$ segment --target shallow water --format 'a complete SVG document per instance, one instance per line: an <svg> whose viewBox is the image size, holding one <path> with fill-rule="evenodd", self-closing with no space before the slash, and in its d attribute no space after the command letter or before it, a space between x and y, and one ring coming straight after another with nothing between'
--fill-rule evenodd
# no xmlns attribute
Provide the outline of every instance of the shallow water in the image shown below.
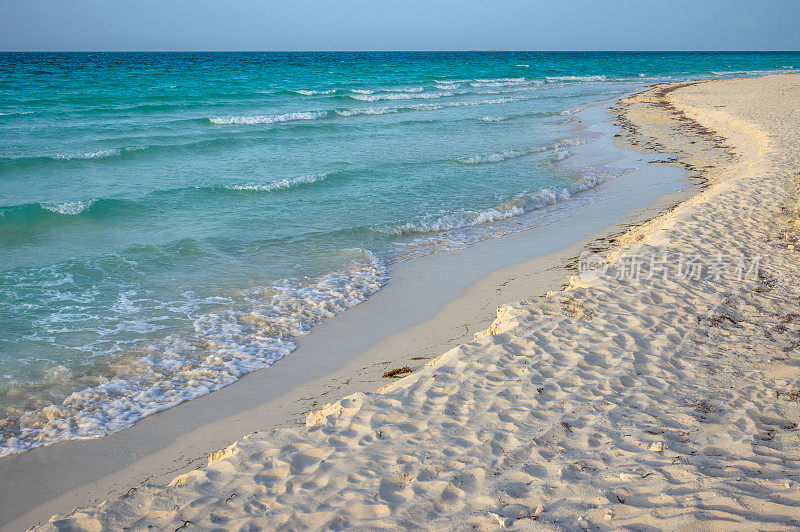
<svg viewBox="0 0 800 532"><path fill-rule="evenodd" d="M256 53L232 54L0 54L0 455L67 438L96 436L124 428L143 416L220 387L291 352L295 339L323 319L362 301L387 283L393 262L524 229L580 208L584 192L626 170L600 157L571 156L595 137L571 127L576 108L619 96L656 81L755 74L799 66L799 54L515 53Z"/></svg>

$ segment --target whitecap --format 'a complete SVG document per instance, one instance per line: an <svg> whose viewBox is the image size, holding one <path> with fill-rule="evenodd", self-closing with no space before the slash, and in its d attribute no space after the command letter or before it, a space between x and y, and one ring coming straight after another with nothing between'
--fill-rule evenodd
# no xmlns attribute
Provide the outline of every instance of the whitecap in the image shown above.
<svg viewBox="0 0 800 532"><path fill-rule="evenodd" d="M507 97L472 101L425 103L411 103L404 105L337 109L333 111L340 116L347 117L362 115L375 115L392 114L404 111L432 111L454 107L475 106L499 104L509 103L522 100L525 98L518 98Z"/></svg>
<svg viewBox="0 0 800 532"><path fill-rule="evenodd" d="M282 123L286 122L321 119L327 116L327 111L311 111L309 112L299 112L276 115L256 116L215 117L208 120L212 123L218 125L239 124L252 125Z"/></svg>
<svg viewBox="0 0 800 532"><path fill-rule="evenodd" d="M522 157L534 153L545 151L546 148L539 146L536 147L509 149L499 152L475 155L467 157L462 157L457 160L464 164L474 165L492 163L496 163L507 160Z"/></svg>
<svg viewBox="0 0 800 532"><path fill-rule="evenodd" d="M95 201L93 198L92 200L82 201L73 201L56 204L39 204L45 209L58 214L67 215L77 215L89 208Z"/></svg>
<svg viewBox="0 0 800 532"><path fill-rule="evenodd" d="M585 76L546 76L545 78L548 82L567 81L582 81L589 82L606 81L607 77L604 75L589 75Z"/></svg>
<svg viewBox="0 0 800 532"><path fill-rule="evenodd" d="M553 189L547 188L531 193L526 193L516 196L508 201L485 210L463 210L444 215L430 215L416 221L407 223L399 226L378 228L380 232L397 235L407 235L442 232L460 229L510 219L550 205L571 199L575 193L585 191L603 183L607 180L609 176L592 176L584 178L571 186Z"/></svg>
<svg viewBox="0 0 800 532"><path fill-rule="evenodd" d="M226 185L223 187L230 190L247 191L268 191L286 189L300 185L314 183L322 181L335 172L321 172L319 173L309 174L291 178L286 178L264 184L252 184L230 185Z"/></svg>
<svg viewBox="0 0 800 532"><path fill-rule="evenodd" d="M4 116L23 115L31 114L34 112L32 111L13 111L9 112L0 112L0 116Z"/></svg>
<svg viewBox="0 0 800 532"><path fill-rule="evenodd" d="M398 107L368 107L366 108L360 108L338 109L334 111L339 115L346 117L361 115L377 115L397 113L401 109Z"/></svg>
<svg viewBox="0 0 800 532"><path fill-rule="evenodd" d="M524 77L518 78L508 78L486 79L477 79L469 83L471 87L512 87L528 83Z"/></svg>
<svg viewBox="0 0 800 532"><path fill-rule="evenodd" d="M389 93L371 94L353 94L349 95L350 98L362 101L398 100L411 99L432 99L452 96L455 94L451 92L421 92L417 93L395 92L387 92Z"/></svg>
<svg viewBox="0 0 800 532"><path fill-rule="evenodd" d="M488 83L501 82L523 82L527 79L524 77L515 77L513 78L480 78L473 80L476 82Z"/></svg>
<svg viewBox="0 0 800 532"><path fill-rule="evenodd" d="M386 92L407 93L418 93L424 91L424 87L412 87L408 88L392 88L382 89Z"/></svg>
<svg viewBox="0 0 800 532"><path fill-rule="evenodd" d="M392 234L403 235L449 231L504 220L524 214L532 210L570 198L570 192L565 188L559 189L543 189L533 194L525 195L520 195L504 203L485 210L465 210L441 216L429 216L424 219L414 222L410 222L386 231Z"/></svg>
<svg viewBox="0 0 800 532"><path fill-rule="evenodd" d="M120 149L115 148L111 149L107 149L90 152L75 154L59 154L52 157L53 159L62 160L82 160L99 159L111 157L119 155L122 151Z"/></svg>
<svg viewBox="0 0 800 532"><path fill-rule="evenodd" d="M500 104L509 103L523 100L523 98L515 98L507 97L505 98L501 98L489 99L476 102L475 101L474 105L482 105L487 104L485 105ZM469 103L464 105L472 105L473 103Z"/></svg>
<svg viewBox="0 0 800 532"><path fill-rule="evenodd" d="M298 90L291 91L298 94L306 96L319 95L326 95L335 94L337 91L337 89L323 90L311 90L302 89Z"/></svg>

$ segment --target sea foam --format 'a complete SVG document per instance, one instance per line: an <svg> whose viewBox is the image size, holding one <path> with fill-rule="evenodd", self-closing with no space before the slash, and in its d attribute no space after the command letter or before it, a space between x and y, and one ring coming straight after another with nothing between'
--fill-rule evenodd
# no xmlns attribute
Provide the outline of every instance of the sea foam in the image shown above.
<svg viewBox="0 0 800 532"><path fill-rule="evenodd" d="M92 200L80 201L73 201L54 204L41 204L42 208L58 214L67 215L77 215L83 212L92 206L95 201L93 198Z"/></svg>
<svg viewBox="0 0 800 532"><path fill-rule="evenodd" d="M121 154L123 150L116 148L111 149L107 149L75 154L59 154L52 156L53 159L60 160L79 160L100 159L117 156Z"/></svg>
<svg viewBox="0 0 800 532"><path fill-rule="evenodd" d="M321 182L335 172L321 172L317 173L304 175L291 178L287 178L263 184L223 185L227 190L247 191L269 191L286 189L306 184Z"/></svg>
<svg viewBox="0 0 800 532"><path fill-rule="evenodd" d="M569 81L578 81L591 82L606 81L607 77L604 75L589 75L585 76L546 76L545 78L548 82Z"/></svg>
<svg viewBox="0 0 800 532"><path fill-rule="evenodd" d="M374 107L365 107L357 108L337 109L332 112L344 117L348 117L362 115L377 115L390 114L409 111L434 111L447 108L462 107L503 104L523 100L522 98L507 97L503 98L499 98L469 101L458 101L427 103L410 103L402 105Z"/></svg>
<svg viewBox="0 0 800 532"><path fill-rule="evenodd" d="M533 146L535 147L517 148L508 149L498 152L482 154L459 158L458 161L464 164L474 165L492 163L496 163L507 160L521 157L535 153L546 151L547 148L542 146Z"/></svg>
<svg viewBox="0 0 800 532"><path fill-rule="evenodd" d="M350 98L362 101L398 100L415 99L432 99L452 96L455 94L451 92L386 92L388 93L354 94L349 95Z"/></svg>
<svg viewBox="0 0 800 532"><path fill-rule="evenodd" d="M245 374L270 365L294 351L298 336L308 333L312 326L361 302L382 287L388 278L386 266L370 252L353 248L353 265L348 269L327 274L315 279L288 279L246 291L241 302L247 310L227 310L198 316L194 323L195 338L186 338L173 335L147 346L143 354L126 362L135 370L130 377L99 378L97 384L71 394L62 403L27 412L20 417L16 426L6 429L6 436L0 445L0 457L42 445L70 439L96 438L127 428L143 417L231 384ZM59 383L71 377L68 369L55 367L45 378ZM126 300L128 306L136 303Z"/></svg>
<svg viewBox="0 0 800 532"><path fill-rule="evenodd" d="M209 122L213 124L222 125L239 124L248 125L269 124L282 123L296 121L313 120L327 117L327 111L309 111L307 112L299 112L280 114L277 115L220 117L209 118Z"/></svg>
<svg viewBox="0 0 800 532"><path fill-rule="evenodd" d="M326 95L335 94L337 91L337 89L323 90L311 90L301 89L291 91L301 95L307 96L318 95Z"/></svg>
<svg viewBox="0 0 800 532"><path fill-rule="evenodd" d="M526 78L501 78L497 79L478 79L468 83L473 87L512 87L522 85L527 83Z"/></svg>
<svg viewBox="0 0 800 532"><path fill-rule="evenodd" d="M574 184L558 188L544 188L531 193L520 194L503 203L488 209L478 210L462 210L444 215L429 215L415 221L392 227L378 228L378 231L396 235L410 235L451 231L511 219L554 204L571 199L574 194L591 189L607 181L611 177L606 175L586 176Z"/></svg>

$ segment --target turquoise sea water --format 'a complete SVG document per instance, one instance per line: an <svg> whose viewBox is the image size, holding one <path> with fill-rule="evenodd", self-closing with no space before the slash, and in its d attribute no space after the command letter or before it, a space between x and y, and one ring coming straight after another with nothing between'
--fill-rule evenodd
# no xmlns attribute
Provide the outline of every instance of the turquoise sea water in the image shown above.
<svg viewBox="0 0 800 532"><path fill-rule="evenodd" d="M564 163L576 146L593 140L571 127L576 108L622 95L657 81L738 76L800 68L800 55L787 53L503 53L384 53L0 54L0 455L63 439L96 436L122 429L146 415L233 382L243 373L267 366L292 351L295 338L323 319L362 301L389 280L393 262L530 227L542 207L572 203L586 190L615 176L614 168Z"/></svg>

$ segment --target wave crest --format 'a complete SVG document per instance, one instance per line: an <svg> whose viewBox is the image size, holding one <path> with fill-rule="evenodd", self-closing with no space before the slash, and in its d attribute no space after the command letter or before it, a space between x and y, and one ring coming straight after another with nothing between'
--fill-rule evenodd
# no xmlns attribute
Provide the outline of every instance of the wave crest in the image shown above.
<svg viewBox="0 0 800 532"><path fill-rule="evenodd" d="M469 83L470 86L475 87L513 87L529 83L523 76L519 78L509 78L487 79L477 79Z"/></svg>
<svg viewBox="0 0 800 532"><path fill-rule="evenodd" d="M527 193L516 196L508 201L485 210L466 210L439 216L429 215L417 221L407 223L399 226L377 229L385 233L404 236L418 234L443 232L500 221L522 215L541 208L571 199L575 193L588 190L601 184L608 180L609 176L592 176L584 178L571 186L554 189L545 188L532 193Z"/></svg>
<svg viewBox="0 0 800 532"><path fill-rule="evenodd" d="M92 215L97 217L112 216L139 210L143 206L135 201L121 199L107 198L93 198L93 199L46 203L42 202L0 207L0 223L30 226L58 217L63 220L76 218L82 215Z"/></svg>
<svg viewBox="0 0 800 532"><path fill-rule="evenodd" d="M298 94L306 96L319 95L326 95L335 94L337 91L337 89L323 90L313 90L300 89L291 91Z"/></svg>
<svg viewBox="0 0 800 532"><path fill-rule="evenodd" d="M117 148L101 150L79 154L60 154L52 156L52 159L57 160L79 160L100 159L117 156L121 154L123 150Z"/></svg>
<svg viewBox="0 0 800 532"><path fill-rule="evenodd" d="M269 124L318 119L327 117L328 111L310 111L308 112L298 112L275 115L254 116L217 117L209 118L210 123L220 125L228 125L233 124L248 125Z"/></svg>
<svg viewBox="0 0 800 532"><path fill-rule="evenodd" d="M455 94L451 92L386 92L388 93L373 94L352 94L348 96L354 100L366 101L396 100L415 99L433 99L452 96Z"/></svg>
<svg viewBox="0 0 800 532"><path fill-rule="evenodd" d="M495 163L507 160L522 157L534 153L539 153L544 151L547 149L542 146L537 146L533 147L513 149L509 149L494 153L482 154L459 158L458 161L464 164L474 165L491 163Z"/></svg>
<svg viewBox="0 0 800 532"><path fill-rule="evenodd" d="M362 115L377 115L397 113L403 109L400 107L368 107L364 108L359 108L339 109L335 110L335 113L341 116L346 117Z"/></svg>
<svg viewBox="0 0 800 532"><path fill-rule="evenodd" d="M83 212L89 208L95 203L95 199L84 201L74 201L55 204L41 204L42 208L58 214L75 216Z"/></svg>
<svg viewBox="0 0 800 532"><path fill-rule="evenodd" d="M411 87L407 88L394 88L384 89L385 92L400 93L419 93L424 91L424 87Z"/></svg>
<svg viewBox="0 0 800 532"><path fill-rule="evenodd" d="M546 81L550 82L567 81L582 81L587 82L606 81L607 77L604 75L590 75L586 76L545 76Z"/></svg>
<svg viewBox="0 0 800 532"><path fill-rule="evenodd" d="M322 172L283 179L263 184L224 185L221 187L228 190L243 191L270 191L287 189L306 184L310 184L320 182L336 172L333 171L329 172ZM206 188L215 189L220 187L203 187L197 186L198 189Z"/></svg>

